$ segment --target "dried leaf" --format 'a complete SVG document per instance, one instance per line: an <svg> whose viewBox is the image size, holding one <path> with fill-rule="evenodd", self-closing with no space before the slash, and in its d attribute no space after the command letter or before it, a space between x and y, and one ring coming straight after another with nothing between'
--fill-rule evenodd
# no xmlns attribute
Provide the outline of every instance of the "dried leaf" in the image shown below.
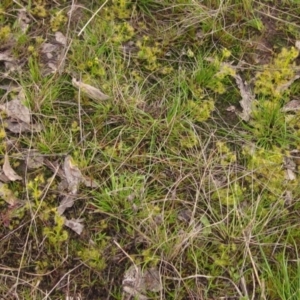
<svg viewBox="0 0 300 300"><path fill-rule="evenodd" d="M20 122L16 122L10 119L6 119L4 123L5 127L6 128L10 131L14 133L30 132L33 133L40 132L42 129L43 128L39 125L41 124L27 124L23 122L19 121Z"/></svg>
<svg viewBox="0 0 300 300"><path fill-rule="evenodd" d="M82 179L84 180L82 181L85 185L87 187L95 188L99 187L99 183L92 179L87 177L83 177Z"/></svg>
<svg viewBox="0 0 300 300"><path fill-rule="evenodd" d="M285 178L290 181L292 181L296 179L296 176L294 172L292 171L294 170L287 169L286 171Z"/></svg>
<svg viewBox="0 0 300 300"><path fill-rule="evenodd" d="M285 204L287 206L293 205L292 204L293 200L293 196L291 191L287 190L284 196Z"/></svg>
<svg viewBox="0 0 300 300"><path fill-rule="evenodd" d="M15 122L10 119L6 119L4 124L7 129L12 132L15 133L30 132L31 130L30 131L31 126L29 124L22 122Z"/></svg>
<svg viewBox="0 0 300 300"><path fill-rule="evenodd" d="M72 207L74 204L74 200L75 200L73 195L68 195L64 197L59 206L57 210L59 215L62 215L65 211L68 208Z"/></svg>
<svg viewBox="0 0 300 300"><path fill-rule="evenodd" d="M124 273L124 278L122 282L123 290L130 295L139 299L148 299L144 294L148 292L148 291L155 292L162 290L162 288L159 271L154 267L146 270L142 270L140 266L133 265Z"/></svg>
<svg viewBox="0 0 300 300"><path fill-rule="evenodd" d="M73 86L82 91L88 97L96 101L106 100L110 98L109 96L103 93L98 89L90 85L84 83L74 78L73 77L72 82Z"/></svg>
<svg viewBox="0 0 300 300"><path fill-rule="evenodd" d="M284 106L282 109L283 112L288 112L299 111L300 109L300 100L292 100L290 101L285 105Z"/></svg>
<svg viewBox="0 0 300 300"><path fill-rule="evenodd" d="M14 99L2 105L0 105L0 109L6 112L7 116L21 121L25 123L30 124L31 119L30 110L24 105L23 105L19 99Z"/></svg>
<svg viewBox="0 0 300 300"><path fill-rule="evenodd" d="M66 38L61 32L57 31L55 34L55 38L57 42L65 46L67 44L67 40Z"/></svg>
<svg viewBox="0 0 300 300"><path fill-rule="evenodd" d="M44 157L36 150L32 149L28 151L26 158L26 165L28 169L36 169L42 167L44 163Z"/></svg>
<svg viewBox="0 0 300 300"><path fill-rule="evenodd" d="M58 69L57 65L51 62L49 62L48 65L50 73L55 73Z"/></svg>
<svg viewBox="0 0 300 300"><path fill-rule="evenodd" d="M295 46L300 52L300 40L298 40L295 42Z"/></svg>
<svg viewBox="0 0 300 300"><path fill-rule="evenodd" d="M73 219L69 220L65 219L65 223L64 224L68 227L74 231L79 235L81 234L84 228L84 225L80 222L83 222L83 219Z"/></svg>
<svg viewBox="0 0 300 300"><path fill-rule="evenodd" d="M3 51L5 52L1 52L0 55L0 61L12 62L16 62L14 58L13 57L12 55L11 57L11 52L9 51Z"/></svg>
<svg viewBox="0 0 300 300"><path fill-rule="evenodd" d="M6 153L4 159L3 171L6 176L7 176L10 181L21 180L23 178L18 175L16 173L11 167L9 161L8 155Z"/></svg>
<svg viewBox="0 0 300 300"><path fill-rule="evenodd" d="M6 184L0 183L0 197L6 202L10 205L13 206L19 203L19 201L15 196L13 192L8 188Z"/></svg>
<svg viewBox="0 0 300 300"><path fill-rule="evenodd" d="M65 173L66 179L68 183L68 189L73 195L77 193L78 188L79 184L83 181L83 177L81 173L81 172L77 166L73 164L71 156L67 156L65 159L63 168Z"/></svg>
<svg viewBox="0 0 300 300"><path fill-rule="evenodd" d="M240 102L240 104L243 110L240 116L245 122L249 121L252 110L252 104L255 99L255 96L250 87L245 83L243 81L240 75L236 74L234 77L236 81L238 87L240 91L242 99Z"/></svg>
<svg viewBox="0 0 300 300"><path fill-rule="evenodd" d="M236 107L233 105L232 105L228 107L227 106L226 111L231 112L235 112L236 111Z"/></svg>
<svg viewBox="0 0 300 300"><path fill-rule="evenodd" d="M42 45L41 52L45 54L53 52L56 52L59 48L59 46L54 44L48 43L43 43Z"/></svg>
<svg viewBox="0 0 300 300"><path fill-rule="evenodd" d="M285 158L284 156L284 160L285 176L286 180L287 180L291 181L296 179L296 175L294 171L296 171L296 164L293 159L294 158L286 156Z"/></svg>
<svg viewBox="0 0 300 300"><path fill-rule="evenodd" d="M8 177L3 173L1 171L0 176L0 181L6 183L10 181Z"/></svg>

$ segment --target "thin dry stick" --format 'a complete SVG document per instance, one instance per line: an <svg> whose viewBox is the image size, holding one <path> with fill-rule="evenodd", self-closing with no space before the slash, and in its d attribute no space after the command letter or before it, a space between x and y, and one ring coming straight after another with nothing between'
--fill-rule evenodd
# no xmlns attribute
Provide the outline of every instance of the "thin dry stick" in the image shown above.
<svg viewBox="0 0 300 300"><path fill-rule="evenodd" d="M83 130L82 126L81 111L82 110L81 107L81 90L79 87L78 94L78 114L79 120L80 136L80 140L83 140ZM81 82L81 77L80 80Z"/></svg>
<svg viewBox="0 0 300 300"><path fill-rule="evenodd" d="M109 0L106 0L100 7L92 16L83 27L78 34L78 38L80 36L85 29L93 19L98 13L106 4L108 1Z"/></svg>

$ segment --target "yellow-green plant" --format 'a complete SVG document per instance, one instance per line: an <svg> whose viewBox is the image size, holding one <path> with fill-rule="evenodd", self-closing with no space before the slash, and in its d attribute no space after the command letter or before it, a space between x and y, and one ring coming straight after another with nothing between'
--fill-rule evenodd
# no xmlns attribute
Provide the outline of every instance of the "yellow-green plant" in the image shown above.
<svg viewBox="0 0 300 300"><path fill-rule="evenodd" d="M256 100L252 106L252 112L251 119L249 123L252 127L250 129L257 141L261 146L271 148L280 145L285 147L290 145L293 141L293 117L288 119L282 109L283 105L289 101L290 87L296 77L295 76L296 65L295 60L299 54L299 52L296 48L292 47L288 49L284 47L281 51L270 63L263 66L261 71L257 72L254 83L254 91L256 95Z"/></svg>
<svg viewBox="0 0 300 300"><path fill-rule="evenodd" d="M62 12L61 11L56 13L51 17L50 25L53 32L55 32L62 28L67 22L68 20L67 16Z"/></svg>
<svg viewBox="0 0 300 300"><path fill-rule="evenodd" d="M273 60L270 64L263 66L263 70L256 74L255 87L255 93L258 95L268 99L271 101L280 101L284 95L289 92L288 86L290 81L294 79L296 67L295 59L299 56L299 51L294 47L289 48L291 49L283 48L281 51Z"/></svg>
<svg viewBox="0 0 300 300"><path fill-rule="evenodd" d="M53 209L54 217L54 226L50 227L51 226L48 226L43 229L43 233L48 239L49 243L55 247L58 247L60 244L68 239L68 233L64 228L65 217L59 215L56 209L54 211Z"/></svg>
<svg viewBox="0 0 300 300"><path fill-rule="evenodd" d="M101 246L102 247L85 247L78 251L77 254L84 262L92 268L97 270L99 271L103 270L106 266L105 259L103 252L104 247L106 246L106 242L102 241Z"/></svg>

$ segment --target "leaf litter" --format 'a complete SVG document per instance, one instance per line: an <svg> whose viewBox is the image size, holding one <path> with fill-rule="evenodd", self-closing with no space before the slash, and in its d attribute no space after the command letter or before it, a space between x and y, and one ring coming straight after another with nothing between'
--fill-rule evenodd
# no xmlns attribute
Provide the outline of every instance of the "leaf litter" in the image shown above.
<svg viewBox="0 0 300 300"><path fill-rule="evenodd" d="M12 55L10 50L6 50L2 52L0 52L0 61L2 61L4 63L5 71L8 71L5 73L3 72L2 76L5 77L7 77L9 72L11 72L19 68L20 66L17 60Z"/></svg>
<svg viewBox="0 0 300 300"><path fill-rule="evenodd" d="M56 32L55 35L55 40L54 40L50 42L48 41L42 44L41 49L41 53L43 68L42 72L44 76L58 72L61 72L64 64L62 63L64 58L64 53L65 55L64 49L67 43L67 38L60 32Z"/></svg>
<svg viewBox="0 0 300 300"><path fill-rule="evenodd" d="M10 164L9 159L7 154L5 154L4 158L3 171L6 177L11 181L22 180L22 177L17 174L12 168Z"/></svg>
<svg viewBox="0 0 300 300"><path fill-rule="evenodd" d="M57 175L61 177L62 181L60 185L61 190L66 189L67 194L65 195L57 209L58 215L63 215L66 210L74 205L80 184L82 183L86 186L91 187L90 181L85 178L78 167L74 162L71 156L69 155L65 158L62 170L58 170ZM83 219L73 219L69 220L65 218L64 224L75 232L80 235L84 229L84 225L82 225ZM49 162L45 163L52 169L56 167Z"/></svg>
<svg viewBox="0 0 300 300"><path fill-rule="evenodd" d="M148 292L158 292L162 290L161 278L158 268L154 267L147 269L143 269L139 266L133 265L126 270L122 283L123 288L124 292L137 299L142 300L146 300L149 298L144 295Z"/></svg>
<svg viewBox="0 0 300 300"><path fill-rule="evenodd" d="M10 164L8 155L6 154L5 153L3 166L2 171L4 172L0 174L0 197L11 206L14 206L20 202L20 201L8 187L5 183L12 181L21 180L22 180L22 177L17 174L12 168Z"/></svg>
<svg viewBox="0 0 300 300"><path fill-rule="evenodd" d="M82 223L83 219L72 219L68 220L66 218L64 223L65 225L66 226L71 229L79 235L81 234L84 228L84 225Z"/></svg>
<svg viewBox="0 0 300 300"><path fill-rule="evenodd" d="M40 132L43 128L38 124L31 124L31 117L32 113L28 107L24 105L25 97L24 90L20 88L17 96L12 100L0 105L0 110L6 113L6 117L4 121L5 128L14 133L31 132Z"/></svg>
<svg viewBox="0 0 300 300"><path fill-rule="evenodd" d="M73 78L72 81L73 86L80 90L84 94L91 99L95 100L96 101L101 101L106 100L110 98L111 97L105 94L97 88L88 84L81 82L83 81L78 80L75 78Z"/></svg>
<svg viewBox="0 0 300 300"><path fill-rule="evenodd" d="M16 98L2 105L0 105L0 110L4 111L7 115L9 117L12 119L19 120L27 124L30 124L31 118L31 114L29 109L22 103L20 99Z"/></svg>

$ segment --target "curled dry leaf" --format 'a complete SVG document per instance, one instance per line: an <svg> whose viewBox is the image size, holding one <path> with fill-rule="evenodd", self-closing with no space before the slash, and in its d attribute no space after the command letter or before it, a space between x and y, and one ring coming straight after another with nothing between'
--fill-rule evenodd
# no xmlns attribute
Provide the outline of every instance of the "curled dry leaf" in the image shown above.
<svg viewBox="0 0 300 300"><path fill-rule="evenodd" d="M65 159L63 168L64 170L66 179L68 183L68 189L71 193L71 194L75 195L77 192L79 184L83 181L83 177L81 172L78 167L74 164L72 159L71 156L67 156Z"/></svg>
<svg viewBox="0 0 300 300"><path fill-rule="evenodd" d="M15 122L10 119L6 119L4 123L5 128L14 133L33 132L40 132L41 130L41 126L37 124L29 124L19 121L20 122Z"/></svg>
<svg viewBox="0 0 300 300"><path fill-rule="evenodd" d="M132 265L125 273L122 283L123 289L126 293L138 299L143 300L148 299L144 294L148 292L157 292L162 290L162 288L159 271L155 267L148 269L142 270L140 266Z"/></svg>
<svg viewBox="0 0 300 300"><path fill-rule="evenodd" d="M249 121L252 110L252 104L255 99L255 96L250 87L250 86L243 82L243 81L240 75L236 74L235 73L234 77L238 87L239 88L242 99L240 102L240 104L243 110L240 116L245 122Z"/></svg>
<svg viewBox="0 0 300 300"><path fill-rule="evenodd" d="M292 171L294 170L287 169L285 174L285 178L289 181L297 180L296 179L296 174Z"/></svg>
<svg viewBox="0 0 300 300"><path fill-rule="evenodd" d="M8 188L6 184L0 183L0 197L6 202L10 205L13 206L19 203L20 202L15 196L13 192Z"/></svg>
<svg viewBox="0 0 300 300"><path fill-rule="evenodd" d="M22 180L22 177L21 177L17 174L16 173L12 168L9 162L9 159L7 154L5 154L4 160L3 171L4 173L10 181Z"/></svg>
<svg viewBox="0 0 300 300"><path fill-rule="evenodd" d="M42 44L41 52L45 54L53 52L56 52L59 48L59 46L54 44L49 43L46 43Z"/></svg>
<svg viewBox="0 0 300 300"><path fill-rule="evenodd" d="M300 109L300 100L292 100L290 101L285 105L284 106L282 109L283 112L290 112L299 111Z"/></svg>
<svg viewBox="0 0 300 300"><path fill-rule="evenodd" d="M73 219L69 220L65 219L64 225L68 227L78 234L79 235L81 234L84 228L84 227L83 223L82 225L83 219Z"/></svg>
<svg viewBox="0 0 300 300"><path fill-rule="evenodd" d="M57 31L55 34L55 38L57 42L65 46L67 44L67 40L66 38L61 32Z"/></svg>
<svg viewBox="0 0 300 300"><path fill-rule="evenodd" d="M10 181L8 177L3 173L1 171L0 176L0 182L6 183Z"/></svg>
<svg viewBox="0 0 300 300"><path fill-rule="evenodd" d="M30 110L24 105L23 105L19 99L14 99L2 105L0 105L0 110L4 110L8 117L18 120L19 120L27 124L30 124L31 118Z"/></svg>
<svg viewBox="0 0 300 300"><path fill-rule="evenodd" d="M74 78L73 77L72 82L73 86L80 90L82 92L88 97L96 101L106 100L110 98L110 97L102 92L98 89L88 84L86 84L81 81L77 80Z"/></svg>
<svg viewBox="0 0 300 300"><path fill-rule="evenodd" d="M68 195L64 197L59 206L57 210L59 215L62 215L65 211L68 208L72 207L74 204L74 195Z"/></svg>

